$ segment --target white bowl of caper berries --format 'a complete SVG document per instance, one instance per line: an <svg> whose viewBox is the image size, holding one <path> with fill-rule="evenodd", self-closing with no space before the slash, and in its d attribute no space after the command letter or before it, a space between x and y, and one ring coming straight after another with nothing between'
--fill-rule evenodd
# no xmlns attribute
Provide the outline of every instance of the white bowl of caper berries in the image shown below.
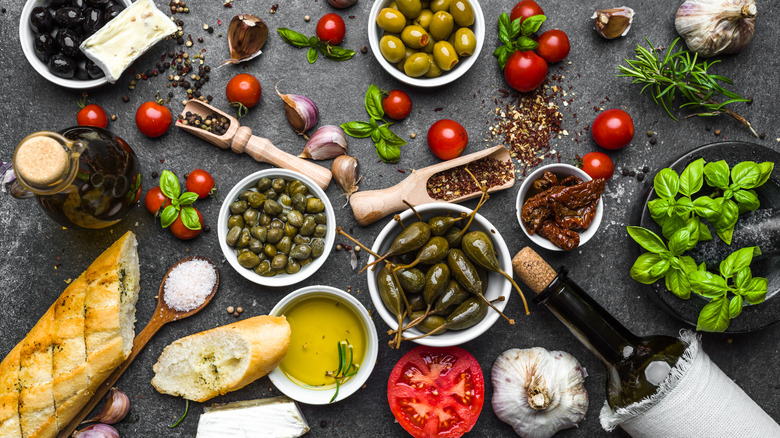
<svg viewBox="0 0 780 438"><path fill-rule="evenodd" d="M283 169L268 169L251 174L235 185L226 197L220 210L218 221L218 233L220 246L226 259L235 270L245 278L263 286L280 287L292 285L304 280L318 270L324 263L331 251L335 240L335 216L332 206L323 190L307 177L297 172Z"/></svg>

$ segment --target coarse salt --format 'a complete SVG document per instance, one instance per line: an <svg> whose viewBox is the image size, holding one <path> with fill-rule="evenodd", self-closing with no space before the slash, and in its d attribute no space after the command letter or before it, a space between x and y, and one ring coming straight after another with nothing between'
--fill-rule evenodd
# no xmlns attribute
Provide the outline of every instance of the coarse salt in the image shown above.
<svg viewBox="0 0 780 438"><path fill-rule="evenodd" d="M169 307L175 310L184 312L192 310L203 304L205 300L211 292L216 282L216 273L214 268L211 263L203 260L194 259L178 265L172 269L168 276L164 286L164 300Z"/></svg>

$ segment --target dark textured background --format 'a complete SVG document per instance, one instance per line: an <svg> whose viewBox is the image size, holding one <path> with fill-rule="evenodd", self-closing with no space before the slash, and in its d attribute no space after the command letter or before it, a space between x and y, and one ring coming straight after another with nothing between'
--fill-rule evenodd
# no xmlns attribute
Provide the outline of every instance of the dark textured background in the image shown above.
<svg viewBox="0 0 780 438"><path fill-rule="evenodd" d="M178 241L141 207L134 209L124 221L109 229L90 232L62 228L46 217L32 200L17 201L4 194L0 209L0 247L4 256L0 268L0 357L21 339L67 285L65 280L74 279L111 243L129 229L138 235L142 275L136 333L151 317L159 284L168 267L186 255L199 254L219 262L222 282L213 303L197 316L163 328L117 384L132 397L132 415L117 427L123 436L194 436L202 404L193 404L185 422L175 430L167 428L183 413L184 400L158 394L149 383L153 365L164 346L178 338L237 320L224 311L228 305L245 307L243 318L267 313L278 300L299 286L322 283L351 290L371 310L365 277L351 270L347 253L332 253L325 268L298 286L271 291L244 280L222 259L215 230L189 242ZM262 101L242 122L286 151L297 154L305 144L289 127L273 86L282 79L281 90L311 96L320 107L320 125L367 119L362 103L366 88L373 82L384 89L403 88L414 101L413 116L393 127L401 137L418 134L404 149L398 165L379 164L369 141L349 139L350 152L361 160L364 190L388 187L402 180L411 169L438 162L427 150L423 134L434 120L453 117L467 127L471 140L466 153L483 148L498 88L507 88L491 53L497 42L495 23L500 12L508 11L514 2L483 0L488 28L484 50L473 69L453 85L436 90L417 90L401 85L380 69L370 53L342 63L322 59L310 66L303 51L285 45L273 30L285 26L313 35L317 18L333 9L323 0L280 1L277 14L269 14L270 1L236 0L232 9L223 8L221 0L191 1L191 14L177 16L185 21L185 33L204 37L207 59L212 66L227 56L227 41L201 29L206 22L226 34L229 18L238 13L255 13L266 20L272 32L263 55L247 64L216 69L204 91L215 96L214 104L225 110L224 86L229 78L243 70L258 76L265 90ZM675 37L673 20L678 1L626 1L637 12L635 23L627 37L612 41L602 40L592 29L591 15L596 8L617 6L621 3L548 0L541 3L550 20L542 29L562 28L572 40L571 55L552 71L560 73L574 103L561 109L564 115L563 127L573 134L593 122L593 106L626 108L634 119L637 134L630 146L611 155L619 167L658 169L696 146L725 139L751 141L778 150L777 66L780 10L773 1L760 2L755 40L739 55L726 57L713 70L735 79L734 90L755 100L753 106L735 105L767 138L761 142L729 118L690 119L675 123L625 78L615 78L615 67L646 35L655 45L668 45ZM553 265L568 265L572 278L636 334L676 334L682 325L655 306L628 274L630 242L624 230L649 183L617 176L608 183L604 220L594 240L572 253L543 253ZM108 127L132 145L142 164L144 190L157 185L150 173L168 169L182 176L198 166L213 173L223 194L247 174L269 167L216 148L174 128L160 139L147 139L134 127L133 116L138 104L153 99L156 91L167 93L163 76L140 82L133 93L127 90L131 75L125 74L116 85L91 91L88 98L119 118ZM0 159L8 162L19 139L36 130L59 130L75 124L78 94L46 82L28 65L19 46L18 25L23 2L0 0L6 12L0 15L0 96L2 143ZM559 433L561 437L622 436L602 431L597 417L604 400L605 368L544 308L533 308L530 317L521 317L521 302L515 294L505 310L520 322L512 328L500 320L487 334L463 346L479 360L488 381L493 360L508 348L537 346L571 352L589 371L586 385L591 401L587 418L576 428ZM365 388L336 406L302 406L315 436L406 436L387 407L385 391L390 368L413 344L406 344L398 351L382 346L377 365ZM779 353L777 343L780 325L755 333L743 335L704 335L704 347L718 365L776 419L780 419ZM501 230L512 254L529 244L515 218L514 201L519 185L492 197L482 213ZM345 46L357 50L368 43L366 27L371 0L359 0L357 5L340 13L348 24ZM337 209L337 223L369 243L385 222L358 228L335 183L327 191ZM513 436L512 429L497 419L490 408L491 386L487 384L485 405L472 436ZM597 148L586 135L579 144L570 135L550 142L565 162ZM279 395L266 377L243 389L212 401L223 402ZM149 69L163 51L178 47L169 40L156 46L134 66L139 70ZM208 225L215 226L220 203L212 198L198 203ZM181 89L170 106L175 114L181 109ZM657 131L658 144L652 146L644 132ZM376 320L380 333L386 325ZM126 93L131 103L120 101Z"/></svg>

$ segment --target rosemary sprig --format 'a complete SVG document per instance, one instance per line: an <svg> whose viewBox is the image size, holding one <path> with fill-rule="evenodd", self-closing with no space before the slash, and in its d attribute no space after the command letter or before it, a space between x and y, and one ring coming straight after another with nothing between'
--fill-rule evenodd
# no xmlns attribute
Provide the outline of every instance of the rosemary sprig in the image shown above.
<svg viewBox="0 0 780 438"><path fill-rule="evenodd" d="M731 103L751 101L724 88L718 82L733 85L732 80L726 77L708 73L709 68L720 60L698 62L698 55L680 48L673 52L679 38L672 42L662 60L654 47L646 37L649 49L637 44L636 51L636 59L624 59L628 65L618 65L619 72L618 77L630 77L633 84L644 84L640 93L650 88L652 98L657 105L661 105L672 119L679 120L672 114L671 109L676 97L680 96L683 102L679 108L701 108L701 111L684 117L701 116L714 116L726 114L748 127L753 134L759 137L751 125L744 117L725 107ZM722 103L715 99L720 97L727 98Z"/></svg>
<svg viewBox="0 0 780 438"><path fill-rule="evenodd" d="M186 403L185 410L184 414L180 417L178 421L172 425L167 426L170 428L174 428L178 426L183 422L186 417L188 413L189 407L189 401L187 398Z"/></svg>
<svg viewBox="0 0 780 438"><path fill-rule="evenodd" d="M353 363L353 348L348 340L337 341L337 346L339 358L339 363L338 368L334 371L326 372L326 376L335 378L336 388L334 395L328 403L332 403L338 395L341 384L349 378L357 374L359 366Z"/></svg>

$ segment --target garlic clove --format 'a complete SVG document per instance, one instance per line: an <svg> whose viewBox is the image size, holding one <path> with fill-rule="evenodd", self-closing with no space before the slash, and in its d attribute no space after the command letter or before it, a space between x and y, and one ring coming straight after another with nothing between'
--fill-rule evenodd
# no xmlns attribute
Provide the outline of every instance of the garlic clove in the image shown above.
<svg viewBox="0 0 780 438"><path fill-rule="evenodd" d="M118 431L113 427L109 425L100 423L98 424L90 425L83 429L74 432L72 436L74 438L120 438Z"/></svg>
<svg viewBox="0 0 780 438"><path fill-rule="evenodd" d="M607 39L614 39L626 35L630 29L633 19L634 13L633 9L623 6L624 7L597 10L592 17L594 20L594 28L598 34Z"/></svg>
<svg viewBox="0 0 780 438"><path fill-rule="evenodd" d="M303 151L298 157L309 158L316 160L323 160L330 159L347 153L347 144L346 137L343 131L340 127L332 125L326 125L319 128L309 139Z"/></svg>
<svg viewBox="0 0 780 438"><path fill-rule="evenodd" d="M339 9L343 9L349 7L353 5L358 1L356 0L328 0L328 3L332 6Z"/></svg>
<svg viewBox="0 0 780 438"><path fill-rule="evenodd" d="M721 54L731 54L740 52L752 39L754 34L757 11L755 0L688 0L681 5L676 14L675 27L678 33L685 41L690 50L705 58Z"/></svg>
<svg viewBox="0 0 780 438"><path fill-rule="evenodd" d="M234 64L250 60L262 54L262 49L267 40L269 31L265 21L255 15L245 14L241 14L236 16L231 20L228 31L228 42L231 59L224 61L221 65L229 63Z"/></svg>
<svg viewBox="0 0 780 438"><path fill-rule="evenodd" d="M108 394L106 402L99 413L94 417L85 421L85 423L94 422L99 423L114 424L123 420L129 412L130 406L130 402L128 396L122 391L115 388L111 388Z"/></svg>
<svg viewBox="0 0 780 438"><path fill-rule="evenodd" d="M303 136L308 139L305 133L317 124L319 114L318 107L312 100L304 96L293 94L281 94L278 89L278 83L275 88L277 93L284 102L286 115L289 123L298 134Z"/></svg>
<svg viewBox="0 0 780 438"><path fill-rule="evenodd" d="M332 174L334 179L337 183L346 197L348 202L352 194L359 190L358 185L362 177L358 178L359 168L359 162L355 157L348 155L341 155L334 160L331 167Z"/></svg>

